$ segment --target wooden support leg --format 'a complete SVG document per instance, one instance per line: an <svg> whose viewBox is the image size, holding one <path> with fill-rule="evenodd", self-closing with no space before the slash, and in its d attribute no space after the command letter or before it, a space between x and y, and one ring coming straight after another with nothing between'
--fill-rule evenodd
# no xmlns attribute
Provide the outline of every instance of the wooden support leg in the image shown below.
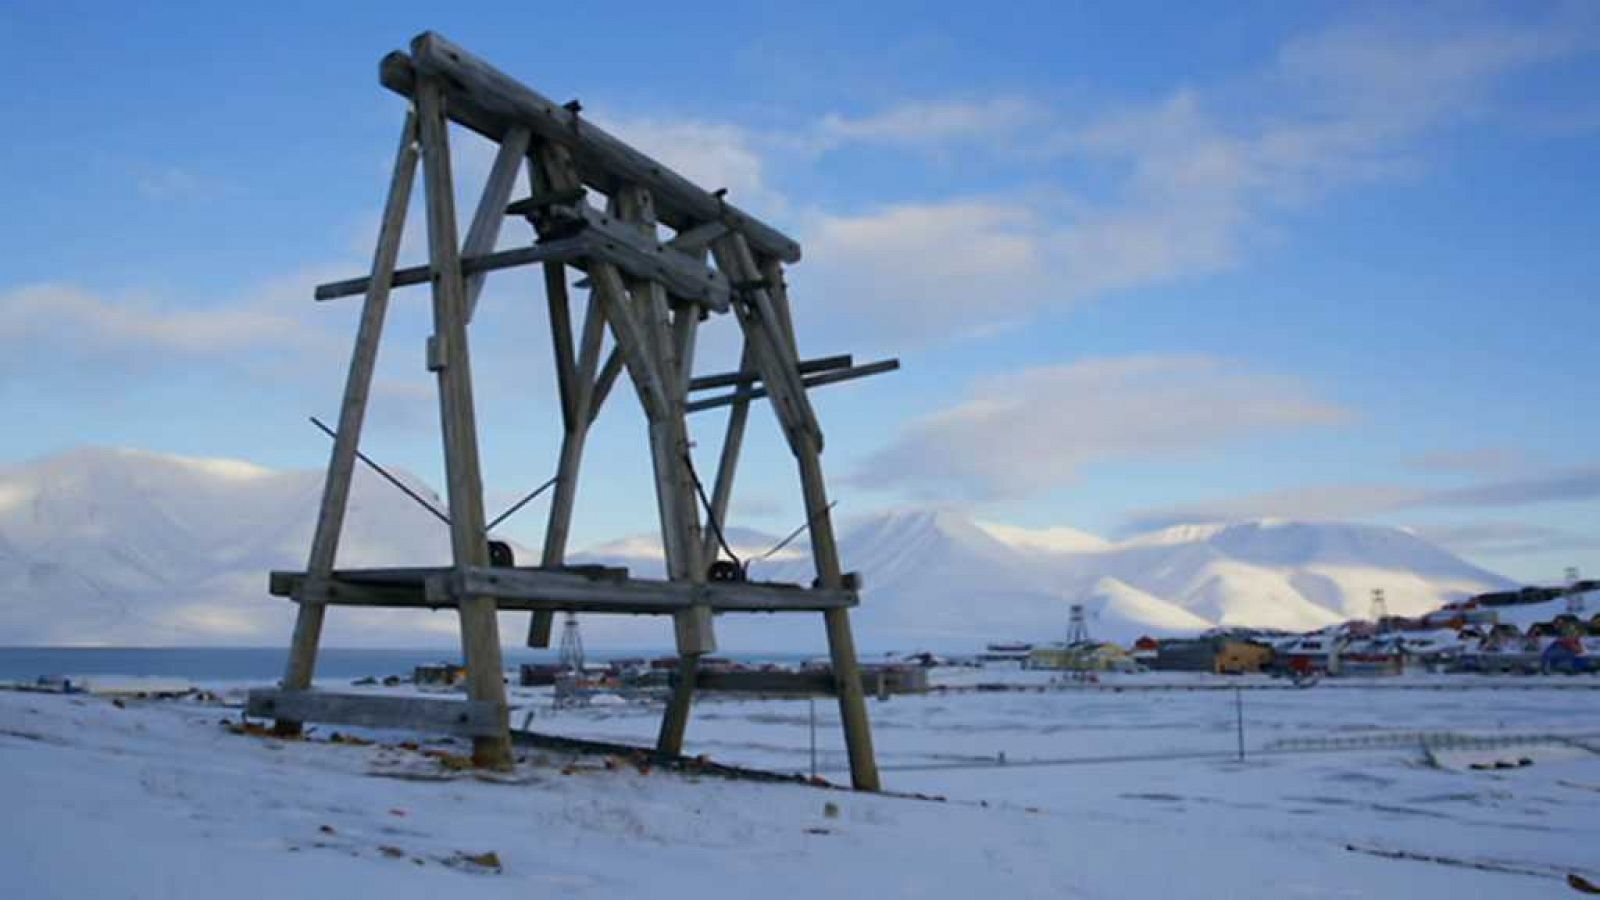
<svg viewBox="0 0 1600 900"><path fill-rule="evenodd" d="M407 114L386 202L377 246L342 401L339 420L308 563L309 583L298 609L286 671L281 683L284 690L299 691L311 687L326 605L319 599L335 564L374 368L418 158L415 115ZM298 734L300 722L280 719L274 724L278 734Z"/></svg>
<svg viewBox="0 0 1600 900"><path fill-rule="evenodd" d="M663 286L651 281L624 279L609 266L591 265L590 277L606 306L606 315L649 419L651 451L668 576L671 580L704 583L706 576L697 498L688 458L690 450L684 406L699 311L687 307L672 312ZM680 672L694 673L698 657L716 648L710 607L701 605L673 616ZM682 677L666 712L656 748L663 753L680 754L696 679ZM650 192L625 184L612 194L612 212L646 234L654 234L655 216Z"/></svg>
<svg viewBox="0 0 1600 900"><path fill-rule="evenodd" d="M587 435L593 419L591 407L597 400L596 373L605 326L604 313L599 299L591 296L585 318L580 348L575 357L571 347L570 311L564 272L546 269L546 283L563 406L564 431L556 482L550 510L541 560L545 567L563 566L575 499L578 476ZM529 647L549 647L553 627L553 613L540 611L533 614L528 639Z"/></svg>
<svg viewBox="0 0 1600 900"><path fill-rule="evenodd" d="M848 609L835 609L824 612L832 666L854 788L875 791L881 788ZM804 447L797 455L808 515L811 523L810 533L819 580L824 587L842 587L843 579L820 466L820 456L813 447Z"/></svg>
<svg viewBox="0 0 1600 900"><path fill-rule="evenodd" d="M711 499L711 516L717 528L725 528L732 490L747 423L752 387L749 383L742 383L735 388L735 399L731 405ZM719 551L717 535L708 527L705 539L703 558L709 560L716 559ZM742 358L740 372L753 369L750 351L747 347Z"/></svg>
<svg viewBox="0 0 1600 900"><path fill-rule="evenodd" d="M824 612L831 659L854 788L861 790L878 791L881 787L848 609L837 609ZM818 578L824 587L835 588L843 586L843 575L821 465L820 431L817 440L803 439L793 448L797 459ZM779 341L787 351L787 361L799 374L794 331L782 268L776 260L763 260L762 273L771 295L775 324L781 332Z"/></svg>
<svg viewBox="0 0 1600 900"><path fill-rule="evenodd" d="M734 303L751 353L798 464L818 581L823 588L841 588L843 580L820 461L822 435L801 383L781 268L758 266L744 238L735 232L713 243L719 267L733 282L756 284ZM832 663L854 786L860 790L879 790L880 783L848 614L842 610L825 614Z"/></svg>
<svg viewBox="0 0 1600 900"><path fill-rule="evenodd" d="M434 334L429 345L429 366L437 373L444 444L453 558L456 567L489 565L466 327L467 313L466 289L460 265L447 130L441 86L429 77L419 82L416 95L426 192L430 259L434 273L433 288ZM459 598L462 643L468 671L467 686L470 699L496 704L501 718L498 734L474 738L474 760L478 765L499 768L510 766L512 758L506 715L506 697L494 598L471 596Z"/></svg>
<svg viewBox="0 0 1600 900"><path fill-rule="evenodd" d="M700 655L679 655L677 677L664 714L657 740L657 752L680 756L692 707L692 699L698 675Z"/></svg>

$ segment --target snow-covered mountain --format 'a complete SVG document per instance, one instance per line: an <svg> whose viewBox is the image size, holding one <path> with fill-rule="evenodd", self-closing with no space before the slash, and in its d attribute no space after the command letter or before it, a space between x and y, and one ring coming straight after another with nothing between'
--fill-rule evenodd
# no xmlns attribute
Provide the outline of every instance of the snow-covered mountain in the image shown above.
<svg viewBox="0 0 1600 900"><path fill-rule="evenodd" d="M266 595L268 570L303 568L322 488L320 471L278 471L235 460L189 458L132 450L84 449L0 469L0 644L223 644L286 640L294 618L289 602ZM339 558L341 565L434 564L449 561L448 535L439 522L371 473L358 469ZM329 617L328 640L343 644L404 641L455 627L447 616L361 609Z"/></svg>
<svg viewBox="0 0 1600 900"><path fill-rule="evenodd" d="M1182 525L1112 543L1055 528L1039 531L973 522L949 511L914 511L877 516L847 531L840 543L848 566L863 572L868 592L862 615L863 629L887 628L939 642L955 636L1046 640L1064 633L1069 605L1083 602L1089 614L1091 634L1126 641L1140 634L1177 634L1223 625L1309 629L1367 614L1373 588L1383 588L1392 614L1419 614L1461 597L1510 585L1506 579L1470 564L1408 532L1381 526L1263 520L1226 524ZM900 552L898 548L925 548L922 558Z"/></svg>
<svg viewBox="0 0 1600 900"><path fill-rule="evenodd" d="M1092 635L1125 642L1141 634L1178 635L1225 624L1307 630L1368 614L1372 589L1383 587L1391 614L1419 614L1468 595L1510 587L1508 580L1466 562L1409 532L1377 525L1268 521L1176 526L1114 543L1071 528L1030 529L976 521L950 510L909 510L874 515L842 526L840 544L844 564L864 577L864 600L854 619L863 643L887 647L916 643L959 649L985 640L1050 640L1064 636L1070 604L1086 605ZM595 548L593 559L643 572L660 572L658 542L642 538ZM802 582L812 577L802 547L790 546L786 562L753 565L751 577ZM734 551L771 545L774 538L741 530Z"/></svg>
<svg viewBox="0 0 1600 900"><path fill-rule="evenodd" d="M988 639L1051 640L1064 634L1070 603L1088 606L1092 634L1111 639L1192 632L1218 624L1307 629L1366 614L1372 588L1383 587L1391 613L1420 613L1462 596L1511 585L1402 530L1366 525L1264 521L1180 526L1114 543L1068 528L1032 529L975 521L953 511L915 510L874 515L841 526L840 546L846 567L861 572L867 589L854 621L863 647L970 649ZM231 460L193 459L132 450L85 449L0 469L0 643L220 644L286 641L293 617L289 603L266 595L266 571L303 566L323 477L321 471L279 471ZM448 536L438 521L365 470L357 472L340 565L441 564L448 559ZM339 645L447 641L456 633L453 614L342 609L329 619L327 641ZM792 618L739 616L723 618L718 627L728 651L820 648L822 623L796 625ZM606 543L574 558L626 565L642 576L660 573L659 541L652 534ZM599 617L586 629L592 641L668 646L671 626L661 620ZM752 578L810 581L804 538L752 566ZM778 537L733 527L726 536L741 558L760 557ZM508 643L519 633L520 617L507 618Z"/></svg>

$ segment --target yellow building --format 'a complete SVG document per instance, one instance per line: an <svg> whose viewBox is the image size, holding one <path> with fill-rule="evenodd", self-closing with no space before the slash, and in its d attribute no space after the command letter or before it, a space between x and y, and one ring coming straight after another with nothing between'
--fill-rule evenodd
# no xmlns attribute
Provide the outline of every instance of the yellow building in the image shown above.
<svg viewBox="0 0 1600 900"><path fill-rule="evenodd" d="M1226 641L1218 650L1215 658L1214 669L1217 674L1239 674L1249 672L1258 672L1270 665L1274 657L1274 651L1266 645L1242 641Z"/></svg>
<svg viewBox="0 0 1600 900"><path fill-rule="evenodd" d="M1085 642L1071 645L1056 644L1033 648L1024 664L1024 668L1040 670L1094 671L1129 671L1136 668L1136 663L1122 647L1108 643Z"/></svg>

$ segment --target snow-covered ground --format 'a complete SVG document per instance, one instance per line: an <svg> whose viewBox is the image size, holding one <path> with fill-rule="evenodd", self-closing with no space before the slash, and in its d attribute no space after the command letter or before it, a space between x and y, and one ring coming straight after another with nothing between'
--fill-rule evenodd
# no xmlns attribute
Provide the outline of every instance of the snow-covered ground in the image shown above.
<svg viewBox="0 0 1600 900"><path fill-rule="evenodd" d="M0 859L10 897L362 896L939 896L1234 897L1245 893L1316 897L1561 896L1568 871L1600 879L1600 755L1577 744L1452 752L1431 766L1417 745L1321 753L1264 753L1279 739L1447 731L1465 733L1587 733L1600 727L1600 692L1591 678L1541 682L1508 678L1409 683L1285 690L954 692L871 703L886 788L948 797L946 802L680 776L549 757L530 758L508 779L484 780L398 746L399 734L369 746L310 742L285 742L230 733L218 720L237 720L237 711L185 701L113 703L104 698L0 692L0 792L6 811ZM691 725L691 749L724 760L799 771L809 767L809 700L701 702ZM653 735L658 709L618 706L553 712L538 693L524 694L540 730L644 742ZM817 702L825 774L842 781L834 708ZM1169 760L1030 765L1030 761L1163 753L1216 754ZM1243 700L1248 756L1234 761L1236 695ZM486 869L461 857L490 851L502 867ZM1506 770L1471 766L1522 758L1533 764ZM1179 680L1177 687L1205 687L1214 680Z"/></svg>

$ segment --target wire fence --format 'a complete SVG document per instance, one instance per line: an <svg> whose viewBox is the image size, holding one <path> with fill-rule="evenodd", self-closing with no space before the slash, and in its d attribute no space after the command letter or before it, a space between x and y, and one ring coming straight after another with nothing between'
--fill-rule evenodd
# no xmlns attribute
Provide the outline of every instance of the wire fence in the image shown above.
<svg viewBox="0 0 1600 900"><path fill-rule="evenodd" d="M1042 758L1012 758L1001 752L992 757L930 762L880 765L881 770L903 772L966 769L1032 768L1195 760L1244 760L1251 756L1349 752L1414 747L1425 752L1445 750L1483 750L1533 746L1571 746L1600 755L1600 732L1567 733L1525 733L1487 736L1444 732L1403 732L1282 739L1246 752L1235 750L1190 750L1143 753L1128 753ZM844 767L829 765L827 771L842 771Z"/></svg>

